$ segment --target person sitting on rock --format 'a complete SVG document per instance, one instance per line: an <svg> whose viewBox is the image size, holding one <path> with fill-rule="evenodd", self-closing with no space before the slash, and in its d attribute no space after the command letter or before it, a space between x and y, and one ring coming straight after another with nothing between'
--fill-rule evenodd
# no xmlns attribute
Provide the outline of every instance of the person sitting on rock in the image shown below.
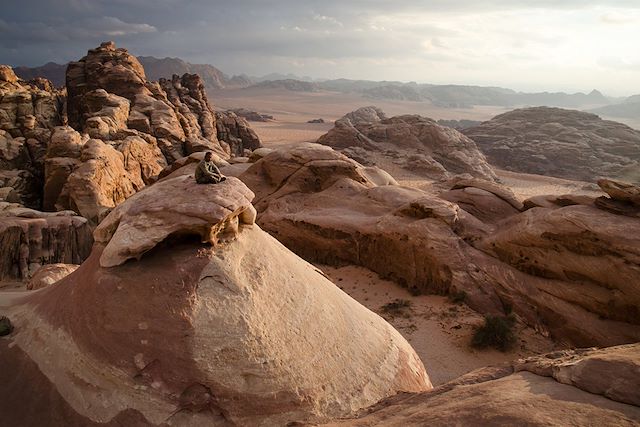
<svg viewBox="0 0 640 427"><path fill-rule="evenodd" d="M207 152L204 158L198 165L195 172L195 179L197 183L202 184L219 183L226 180L226 177L223 176L220 171L216 165L212 160L212 152Z"/></svg>

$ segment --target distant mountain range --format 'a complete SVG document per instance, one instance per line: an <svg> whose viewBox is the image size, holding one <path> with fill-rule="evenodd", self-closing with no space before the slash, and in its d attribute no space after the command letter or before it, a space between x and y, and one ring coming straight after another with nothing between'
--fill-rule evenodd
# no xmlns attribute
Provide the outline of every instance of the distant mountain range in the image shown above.
<svg viewBox="0 0 640 427"><path fill-rule="evenodd" d="M609 105L602 107L589 110L589 111L597 114L615 118L632 119L640 119L640 94L626 98L622 103Z"/></svg>
<svg viewBox="0 0 640 427"><path fill-rule="evenodd" d="M488 87L461 85L440 85L394 82L376 82L340 79L316 83L321 89L338 91L359 93L368 98L386 100L400 100L422 102L430 102L438 106L450 108L467 108L476 105L486 105L510 107L515 106L541 105L567 107L596 106L609 104L613 101L598 91L594 90L588 94L580 93L569 94L564 92L552 93L547 92L537 93L526 93L498 87Z"/></svg>
<svg viewBox="0 0 640 427"><path fill-rule="evenodd" d="M633 96L625 100L607 97L595 89L588 94L582 93L547 92L533 93L518 92L507 88L460 85L443 85L421 84L413 82L355 80L346 79L315 80L308 76L300 77L293 74L282 74L274 73L259 77L250 77L246 75L238 75L230 77L214 66L207 64L192 64L177 58L157 58L149 56L137 57L144 67L148 79L170 78L174 74L195 73L200 75L208 89L213 90L235 88L258 88L307 92L328 91L359 94L364 97L380 100L397 100L423 102L429 102L437 106L448 108L467 108L477 105L484 105L510 107L521 106L548 106L589 109L589 111L613 117L630 118L640 117L640 95ZM32 68L18 66L14 70L18 76L27 80L36 77L46 77L57 86L64 86L66 66L50 62L44 66Z"/></svg>
<svg viewBox="0 0 640 427"><path fill-rule="evenodd" d="M200 75L206 87L216 89L240 87L246 87L254 83L246 76L236 76L230 77L212 65L206 64L194 64L188 63L178 58L164 58L160 59L149 56L140 56L138 58L145 70L146 75L149 80L158 80L161 78L171 78L173 74L182 75L187 73Z"/></svg>
<svg viewBox="0 0 640 427"><path fill-rule="evenodd" d="M42 66L30 68L22 66L14 67L14 73L20 78L26 80L30 80L37 77L42 77L51 81L56 87L60 87L66 84L65 80L67 64L62 65L52 62L50 62Z"/></svg>
<svg viewBox="0 0 640 427"><path fill-rule="evenodd" d="M150 56L140 56L138 58L145 70L146 75L148 79L157 81L161 78L171 78L173 74L182 75L186 73L195 74L199 74L206 86L212 89L217 89L239 87L247 87L255 82L246 76L234 76L230 77L212 65L206 64L192 64L184 61L178 58L163 58L161 59ZM36 77L43 77L48 79L57 87L64 86L67 64L58 64L51 62L39 67L15 67L14 70L17 76L25 80L29 80Z"/></svg>

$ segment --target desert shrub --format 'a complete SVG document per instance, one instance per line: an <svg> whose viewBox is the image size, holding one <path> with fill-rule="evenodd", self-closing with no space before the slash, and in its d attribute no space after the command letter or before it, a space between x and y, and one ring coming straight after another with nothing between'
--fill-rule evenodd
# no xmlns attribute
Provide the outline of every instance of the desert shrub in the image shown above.
<svg viewBox="0 0 640 427"><path fill-rule="evenodd" d="M422 291L416 286L410 286L412 287L408 287L408 292L413 296L418 296L422 295Z"/></svg>
<svg viewBox="0 0 640 427"><path fill-rule="evenodd" d="M515 323L515 319L512 315L507 317L487 315L485 318L484 324L475 331L472 341L473 347L482 348L492 347L504 352L510 349L516 343L516 338L513 329Z"/></svg>
<svg viewBox="0 0 640 427"><path fill-rule="evenodd" d="M3 336L8 335L13 331L13 327L9 319L10 318L8 318L4 316L0 316L0 336Z"/></svg>
<svg viewBox="0 0 640 427"><path fill-rule="evenodd" d="M395 299L395 300L382 306L381 309L383 312L392 315L396 315L401 314L407 309L411 307L411 301L406 300L402 299Z"/></svg>
<svg viewBox="0 0 640 427"><path fill-rule="evenodd" d="M467 293L463 290L461 291L454 292L449 294L449 298L453 303L460 304L465 303L467 298Z"/></svg>

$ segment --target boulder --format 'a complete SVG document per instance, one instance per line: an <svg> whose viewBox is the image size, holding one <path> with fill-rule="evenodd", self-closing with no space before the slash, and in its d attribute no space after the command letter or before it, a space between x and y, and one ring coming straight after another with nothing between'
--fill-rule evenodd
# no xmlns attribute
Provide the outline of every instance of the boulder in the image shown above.
<svg viewBox="0 0 640 427"><path fill-rule="evenodd" d="M87 135L82 135L71 127L67 126L62 126L54 128L50 141L48 145L46 154L47 158L65 157L79 159L83 148L85 144L89 139Z"/></svg>
<svg viewBox="0 0 640 427"><path fill-rule="evenodd" d="M91 139L84 146L81 157L81 163L69 176L63 188L55 208L74 210L94 224L98 223L115 207L134 194L145 186L139 169L131 173L125 168L123 153L100 140Z"/></svg>
<svg viewBox="0 0 640 427"><path fill-rule="evenodd" d="M243 156L246 149L253 151L262 147L259 137L244 118L238 116L232 112L216 112L217 123L218 139L226 142L229 146L232 155L239 156Z"/></svg>
<svg viewBox="0 0 640 427"><path fill-rule="evenodd" d="M456 203L463 209L482 221L486 223L497 223L507 218L520 212L523 208L523 204L510 189L497 183L476 178L457 178L449 182L450 190L440 194L443 199Z"/></svg>
<svg viewBox="0 0 640 427"><path fill-rule="evenodd" d="M611 199L616 201L630 204L635 206L640 207L640 186L606 179L602 179L598 181L598 185L603 191L609 195Z"/></svg>
<svg viewBox="0 0 640 427"><path fill-rule="evenodd" d="M130 108L130 103L128 99L109 93L103 89L97 89L85 94L82 99L87 117L84 123L84 132L88 134L91 138L106 140L112 139L122 130L127 128L127 124Z"/></svg>
<svg viewBox="0 0 640 427"><path fill-rule="evenodd" d="M401 168L404 174L439 180L448 178L453 174L468 173L476 177L492 181L496 179L495 174L483 155L478 149L474 142L456 130L442 126L430 119L415 115L406 115L389 118L377 107L365 107L350 113L335 122L335 127L319 138L317 142L356 156L354 158L367 164L375 164L385 169L394 169Z"/></svg>
<svg viewBox="0 0 640 427"><path fill-rule="evenodd" d="M236 237L239 225L253 225L256 215L255 210L251 204L254 194L238 179L230 177L222 183L207 185L196 184L193 176L183 176L175 178L166 179L131 197L130 202L117 207L99 224L94 233L95 242L107 244L100 259L101 267L111 267L119 265L132 258L138 259L145 253L170 236L185 234L199 236L202 241L215 245L220 241L228 241Z"/></svg>
<svg viewBox="0 0 640 427"><path fill-rule="evenodd" d="M118 149L123 155L123 166L130 176L140 176L145 185L152 183L167 165L165 158L155 142L156 141L148 142L137 136L129 136L120 142Z"/></svg>

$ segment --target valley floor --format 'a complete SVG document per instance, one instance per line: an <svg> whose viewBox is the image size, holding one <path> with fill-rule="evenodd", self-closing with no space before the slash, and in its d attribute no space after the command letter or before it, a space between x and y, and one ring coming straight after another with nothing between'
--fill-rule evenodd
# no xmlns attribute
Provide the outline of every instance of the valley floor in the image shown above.
<svg viewBox="0 0 640 427"><path fill-rule="evenodd" d="M407 290L388 280L382 279L375 273L365 268L357 266L334 267L323 265L317 265L327 276L345 292L360 303L381 316L395 327L409 342L420 357L434 385L442 384L473 370L490 365L494 365L527 356L548 352L554 349L554 344L529 328L521 328L517 331L518 341L514 349L508 352L502 352L495 350L477 350L470 346L474 329L483 323L483 316L472 310L462 303L456 304L444 296L428 295L412 296ZM405 300L409 306L395 309L397 302L401 305Z"/></svg>

